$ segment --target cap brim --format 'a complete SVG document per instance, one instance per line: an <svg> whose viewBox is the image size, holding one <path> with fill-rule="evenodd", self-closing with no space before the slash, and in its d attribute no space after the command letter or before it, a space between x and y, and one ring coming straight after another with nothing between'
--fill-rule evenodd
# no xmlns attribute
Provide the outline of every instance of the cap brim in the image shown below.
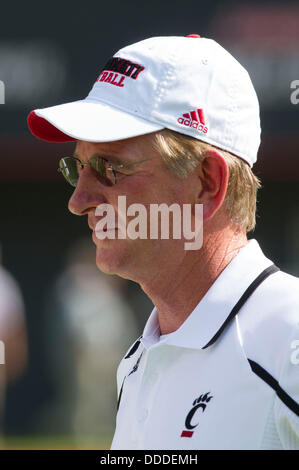
<svg viewBox="0 0 299 470"><path fill-rule="evenodd" d="M101 102L93 102L82 100L41 109L37 109L31 112L28 117L28 126L34 136L48 142L65 142L77 140L81 140L91 142L106 142L125 139L161 130L163 126L154 123Z"/></svg>

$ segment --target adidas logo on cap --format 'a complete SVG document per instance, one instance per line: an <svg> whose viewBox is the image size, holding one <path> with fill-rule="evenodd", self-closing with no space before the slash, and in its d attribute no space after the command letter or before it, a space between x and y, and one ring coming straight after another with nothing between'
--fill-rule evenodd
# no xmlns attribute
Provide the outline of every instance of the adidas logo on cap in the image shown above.
<svg viewBox="0 0 299 470"><path fill-rule="evenodd" d="M187 113L183 114L183 117L179 117L177 120L178 123L182 125L196 129L200 132L205 133L207 133L208 129L209 128L205 125L205 121L202 109L197 109L196 111L194 110Z"/></svg>

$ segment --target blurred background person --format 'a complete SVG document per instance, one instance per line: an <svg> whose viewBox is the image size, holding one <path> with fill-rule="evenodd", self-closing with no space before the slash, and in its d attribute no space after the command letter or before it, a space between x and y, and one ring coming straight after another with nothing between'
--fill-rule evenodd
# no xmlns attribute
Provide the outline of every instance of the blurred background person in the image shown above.
<svg viewBox="0 0 299 470"><path fill-rule="evenodd" d="M55 434L70 434L76 437L75 442L79 447L86 444L98 444L102 441L108 442L111 437L115 422L117 397L116 388L116 370L120 359L139 334L133 312L124 298L127 282L115 276L106 276L98 270L95 264L95 247L90 238L79 240L71 246L66 258L66 267L55 282L52 292L47 298L47 317L46 321L49 373L52 378L55 392L52 406L46 405L43 418L44 425Z"/></svg>
<svg viewBox="0 0 299 470"><path fill-rule="evenodd" d="M27 341L27 336L25 320L25 312L23 299L21 291L17 282L9 272L0 264L0 340L2 343L0 362L0 435L3 435L3 421L5 406L6 385L11 384L23 375L26 369L28 360Z"/></svg>

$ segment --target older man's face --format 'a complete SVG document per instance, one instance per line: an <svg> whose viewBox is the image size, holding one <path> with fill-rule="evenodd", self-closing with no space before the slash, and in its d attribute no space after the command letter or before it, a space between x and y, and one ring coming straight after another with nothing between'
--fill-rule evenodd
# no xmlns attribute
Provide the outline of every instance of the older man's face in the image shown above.
<svg viewBox="0 0 299 470"><path fill-rule="evenodd" d="M122 162L135 162L154 157L159 157L131 167L130 172L126 172L127 176L121 176L115 185L107 185L97 173L87 165L82 171L76 188L69 202L69 210L78 215L87 215L89 226L93 231L92 238L97 247L96 254L96 263L101 271L111 274L116 274L140 282L151 276L155 276L155 270L165 268L174 262L178 263L185 257L184 246L185 240L165 239L150 239L149 227L147 233L147 239L118 239L117 226L115 232L115 239L107 238L102 240L97 237L95 231L96 224L102 218L95 214L96 209L101 203L109 204L115 209L117 225L118 203L118 196L126 196L126 206L136 203L143 204L148 212L147 220L149 225L149 205L165 203L169 205L174 203L185 204L189 203L194 204L198 193L198 180L195 174L191 174L187 179L180 179L169 171L162 159L152 145L153 134L114 142L102 143L94 143L78 141L75 153L82 162L87 162L93 155L105 156L112 164ZM135 217L127 217L128 222ZM170 235L172 230L170 222Z"/></svg>

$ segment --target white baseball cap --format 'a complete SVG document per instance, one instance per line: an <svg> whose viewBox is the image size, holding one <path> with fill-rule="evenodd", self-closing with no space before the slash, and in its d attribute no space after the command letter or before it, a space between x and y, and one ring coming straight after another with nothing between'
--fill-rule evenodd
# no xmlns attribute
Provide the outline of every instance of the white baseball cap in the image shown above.
<svg viewBox="0 0 299 470"><path fill-rule="evenodd" d="M260 141L260 124L258 99L248 73L234 57L215 41L193 34L186 37L153 37L122 48L104 66L88 96L81 100L32 111L27 118L30 131L38 138L51 142L64 142L78 140L93 142L104 142L125 139L161 130L167 128L211 144L228 151L240 157L252 166L256 160Z"/></svg>

